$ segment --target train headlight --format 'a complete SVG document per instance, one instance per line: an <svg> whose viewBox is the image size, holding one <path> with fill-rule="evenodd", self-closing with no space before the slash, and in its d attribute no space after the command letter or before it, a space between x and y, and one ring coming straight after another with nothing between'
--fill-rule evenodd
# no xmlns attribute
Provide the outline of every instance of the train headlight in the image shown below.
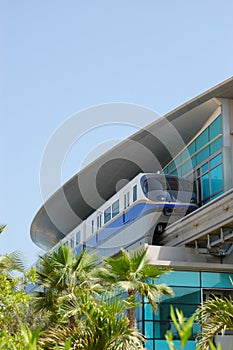
<svg viewBox="0 0 233 350"><path fill-rule="evenodd" d="M190 203L196 203L196 198L191 198Z"/></svg>
<svg viewBox="0 0 233 350"><path fill-rule="evenodd" d="M166 201L166 199L165 195L158 195L157 198L159 201Z"/></svg>

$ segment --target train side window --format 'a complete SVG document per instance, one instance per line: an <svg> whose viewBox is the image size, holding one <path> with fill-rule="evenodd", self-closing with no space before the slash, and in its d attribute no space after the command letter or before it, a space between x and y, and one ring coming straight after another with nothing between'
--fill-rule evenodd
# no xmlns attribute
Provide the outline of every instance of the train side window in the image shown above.
<svg viewBox="0 0 233 350"><path fill-rule="evenodd" d="M130 200L129 191L125 193L124 196L124 208L125 210L128 206L129 208Z"/></svg>
<svg viewBox="0 0 233 350"><path fill-rule="evenodd" d="M98 214L97 219L97 230L101 228L102 224L102 214Z"/></svg>
<svg viewBox="0 0 233 350"><path fill-rule="evenodd" d="M77 233L76 231L76 244L77 246L80 242L80 239L81 233L79 230Z"/></svg>
<svg viewBox="0 0 233 350"><path fill-rule="evenodd" d="M115 201L112 205L112 218L116 216L118 213L119 215L119 200Z"/></svg>
<svg viewBox="0 0 233 350"><path fill-rule="evenodd" d="M133 188L133 201L134 203L137 199L137 186L136 184Z"/></svg>
<svg viewBox="0 0 233 350"><path fill-rule="evenodd" d="M92 220L92 226L91 224L92 228L92 235L94 232L94 220Z"/></svg>
<svg viewBox="0 0 233 350"><path fill-rule="evenodd" d="M104 212L104 224L111 220L111 206L107 208Z"/></svg>

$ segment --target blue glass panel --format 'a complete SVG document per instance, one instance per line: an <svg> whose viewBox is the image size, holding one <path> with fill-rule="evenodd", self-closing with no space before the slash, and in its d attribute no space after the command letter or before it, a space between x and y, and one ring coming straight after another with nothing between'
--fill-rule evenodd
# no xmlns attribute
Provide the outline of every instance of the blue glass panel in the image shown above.
<svg viewBox="0 0 233 350"><path fill-rule="evenodd" d="M232 288L231 282L229 277L231 277L233 280L233 274L229 273L225 273L209 272L203 272L201 273L202 279L202 287L205 288Z"/></svg>
<svg viewBox="0 0 233 350"><path fill-rule="evenodd" d="M219 138L213 142L210 146L210 155L214 154L216 152L222 148L222 137Z"/></svg>
<svg viewBox="0 0 233 350"><path fill-rule="evenodd" d="M209 127L209 131L210 139L212 139L218 135L222 132L222 125L221 114L219 117L215 119L215 120Z"/></svg>
<svg viewBox="0 0 233 350"><path fill-rule="evenodd" d="M211 168L217 164L222 162L222 153L220 153L212 159L210 161L210 168Z"/></svg>
<svg viewBox="0 0 233 350"><path fill-rule="evenodd" d="M201 185L202 195L202 199L204 199L208 197L209 197L210 193L209 184L208 176L210 175L206 174L201 177Z"/></svg>
<svg viewBox="0 0 233 350"><path fill-rule="evenodd" d="M152 306L149 304L145 304L144 307L144 316L145 320L153 320L153 313Z"/></svg>
<svg viewBox="0 0 233 350"><path fill-rule="evenodd" d="M206 145L209 141L208 134L208 129L207 129L204 131L197 137L196 142L196 150L198 150L202 147Z"/></svg>
<svg viewBox="0 0 233 350"><path fill-rule="evenodd" d="M173 271L169 273L167 273L158 278L156 281L157 284L164 283L170 286L196 286L196 287L200 286L200 279L199 272L181 271Z"/></svg>
<svg viewBox="0 0 233 350"><path fill-rule="evenodd" d="M211 189L211 193L214 193L221 190L223 187L223 178L222 169L222 165L220 165L210 171L210 175Z"/></svg>
<svg viewBox="0 0 233 350"><path fill-rule="evenodd" d="M201 168L201 173L203 174L208 171L208 162L204 164Z"/></svg>
<svg viewBox="0 0 233 350"><path fill-rule="evenodd" d="M202 162L208 158L209 154L209 147L207 147L205 148L197 154L196 159L197 157L197 164L201 163Z"/></svg>

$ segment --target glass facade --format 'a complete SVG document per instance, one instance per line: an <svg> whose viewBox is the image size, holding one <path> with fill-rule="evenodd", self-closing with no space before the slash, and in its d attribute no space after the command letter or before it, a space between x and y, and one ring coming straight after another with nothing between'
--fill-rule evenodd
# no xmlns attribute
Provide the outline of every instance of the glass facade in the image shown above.
<svg viewBox="0 0 233 350"><path fill-rule="evenodd" d="M165 335L168 329L172 332L174 341L179 349L179 337L176 329L170 317L170 307L177 308L182 311L187 319L193 314L202 301L206 299L205 296L210 294L210 292L219 295L224 292L229 294L230 289L232 294L232 286L229 277L233 278L233 274L214 272L202 272L174 271L160 277L156 282L156 284L165 283L173 288L175 296L171 297L164 296L158 303L158 308L155 314L147 300L145 300L140 308L138 308L137 313L138 324L140 331L142 331L146 338L146 349L151 350L168 350L169 348L165 339ZM199 324L194 322L191 336L185 349L190 350L196 349L195 337L200 330Z"/></svg>
<svg viewBox="0 0 233 350"><path fill-rule="evenodd" d="M176 175L194 179L197 191L199 204L201 205L206 203L223 193L224 189L223 178L222 155L222 117L220 114L214 121L191 142L186 149L181 152L177 157L164 168L164 173L167 174Z"/></svg>

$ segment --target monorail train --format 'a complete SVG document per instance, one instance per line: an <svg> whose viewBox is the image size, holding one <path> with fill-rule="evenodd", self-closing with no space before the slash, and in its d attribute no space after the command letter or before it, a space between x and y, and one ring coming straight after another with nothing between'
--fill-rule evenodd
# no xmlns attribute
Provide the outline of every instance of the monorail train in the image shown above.
<svg viewBox="0 0 233 350"><path fill-rule="evenodd" d="M196 194L190 181L174 176L152 173L148 174L140 173L99 208L94 212L84 221L64 238L62 242L69 244L71 248L79 252L85 247L89 249L93 248L97 249L101 256L108 256L113 254L118 251L121 247L129 247L133 248L143 243L153 244L155 240L155 230L160 226L165 227L168 222L174 221L198 208Z"/></svg>

